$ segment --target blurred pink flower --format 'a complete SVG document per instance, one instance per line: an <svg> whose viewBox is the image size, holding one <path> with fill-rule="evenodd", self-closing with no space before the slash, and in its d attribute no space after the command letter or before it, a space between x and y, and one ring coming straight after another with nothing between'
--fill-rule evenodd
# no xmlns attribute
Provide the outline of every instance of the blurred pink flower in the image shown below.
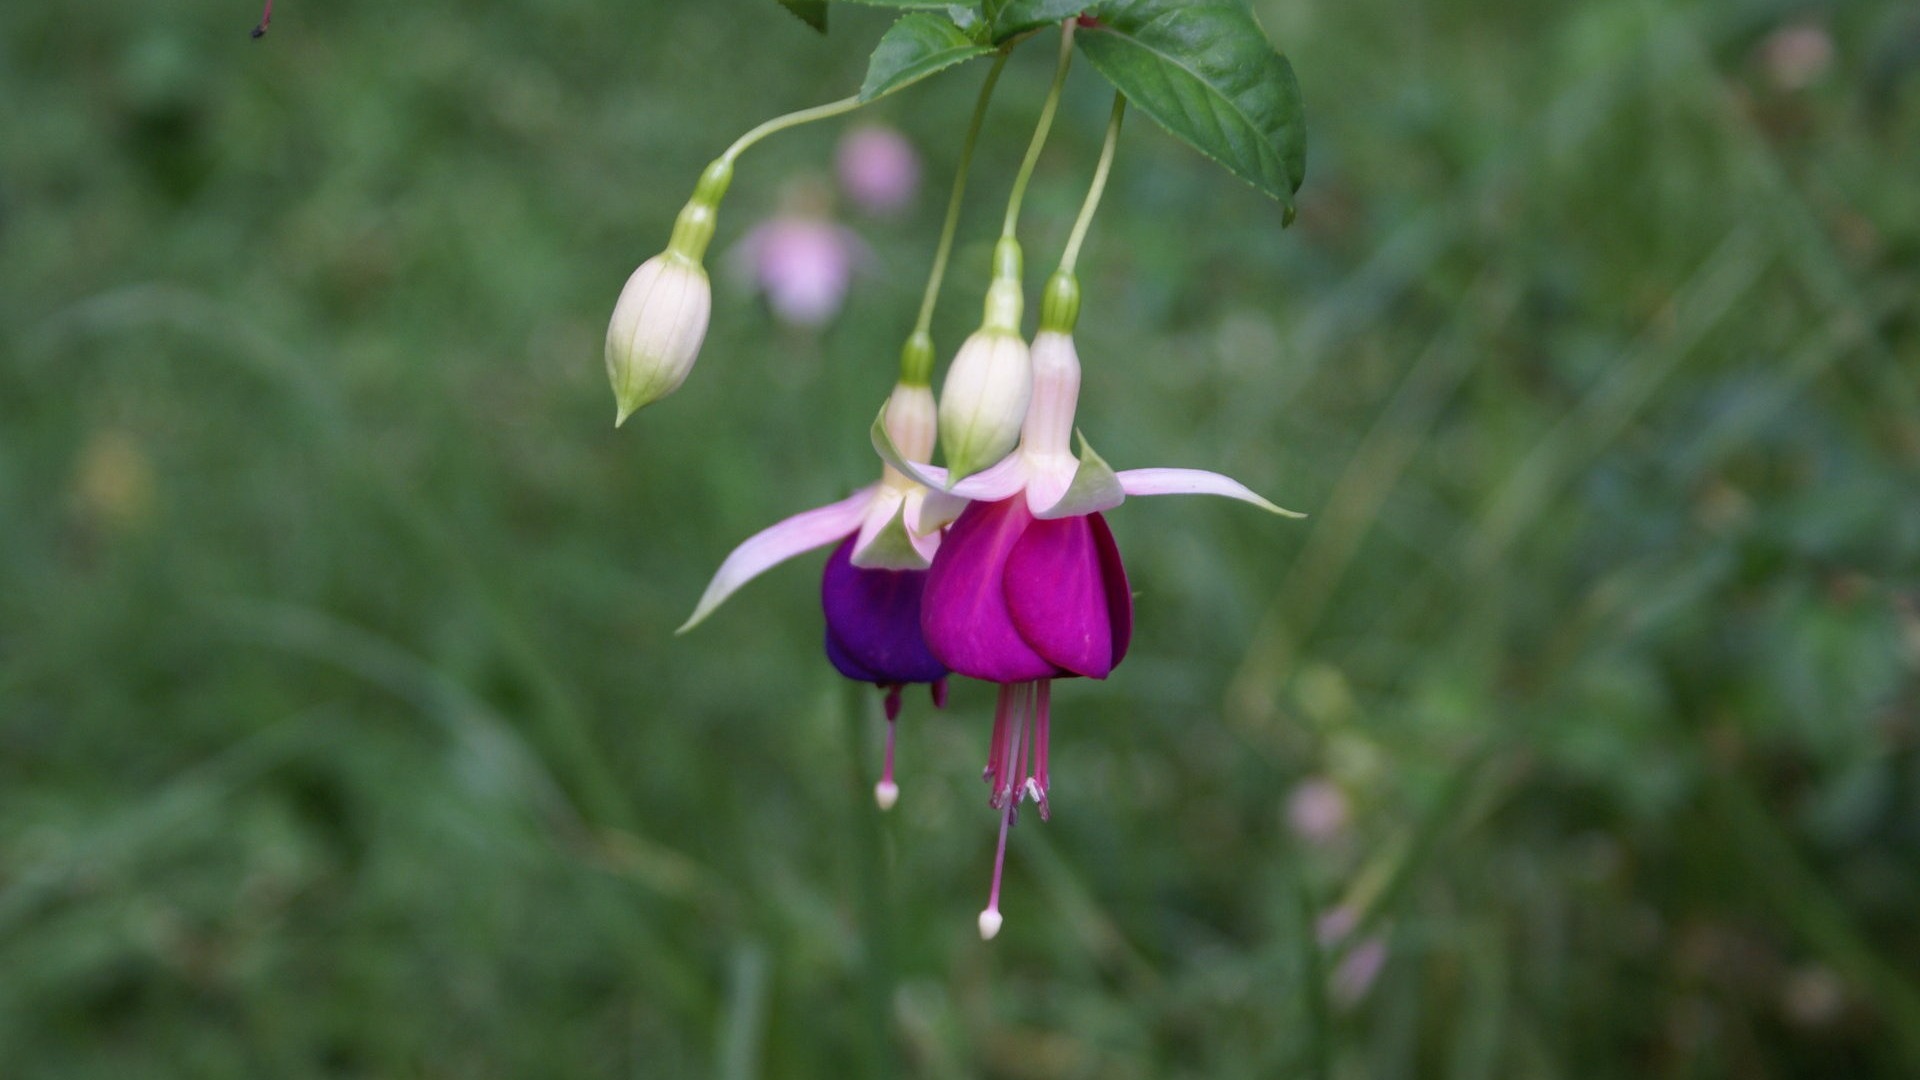
<svg viewBox="0 0 1920 1080"><path fill-rule="evenodd" d="M1336 783L1324 777L1316 777L1299 784L1289 796L1286 813L1288 824L1298 838L1312 844L1325 846L1337 843L1345 834L1350 818L1349 805L1345 795Z"/></svg>
<svg viewBox="0 0 1920 1080"><path fill-rule="evenodd" d="M1332 978L1331 994L1335 1002L1343 1008L1352 1008L1364 999L1386 964L1389 952L1385 938L1374 936L1356 943L1335 969Z"/></svg>
<svg viewBox="0 0 1920 1080"><path fill-rule="evenodd" d="M836 158L840 183L850 198L866 213L884 216L900 213L912 203L918 191L921 175L919 156L905 137L891 128L870 125L852 129L841 141Z"/></svg>
<svg viewBox="0 0 1920 1080"><path fill-rule="evenodd" d="M1832 38L1823 27L1808 22L1783 26L1767 37L1761 47L1763 61L1775 85L1782 90L1793 91L1804 89L1818 80L1830 68L1834 55Z"/></svg>
<svg viewBox="0 0 1920 1080"><path fill-rule="evenodd" d="M742 239L729 256L737 273L765 295L777 318L784 322L802 328L817 328L831 321L841 311L854 273L871 258L866 244L852 231L828 219L807 214L783 213L756 226Z"/></svg>

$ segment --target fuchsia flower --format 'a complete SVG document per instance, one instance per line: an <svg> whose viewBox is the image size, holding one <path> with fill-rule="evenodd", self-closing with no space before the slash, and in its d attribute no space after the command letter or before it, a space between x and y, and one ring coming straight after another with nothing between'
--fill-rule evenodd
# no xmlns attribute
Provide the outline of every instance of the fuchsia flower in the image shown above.
<svg viewBox="0 0 1920 1080"><path fill-rule="evenodd" d="M1032 345L1032 393L1017 449L1001 463L945 489L946 471L903 459L881 424L874 429L876 448L900 473L940 490L924 501L918 528L930 528L957 505L965 504L934 558L922 598L922 627L930 653L958 674L1002 684L984 778L991 787L990 804L1002 813L989 902L979 919L980 934L990 940L1003 924L998 904L1008 835L1022 799L1031 799L1047 819L1051 679L1079 676L1104 679L1125 656L1132 629L1132 598L1121 557L1102 514L1132 495L1215 494L1251 503L1278 514L1296 517L1224 475L1189 469L1157 468L1113 472L1084 442L1077 458L1069 447L1080 381L1080 366L1071 335L1049 325L1071 325L1071 319L1050 314Z"/></svg>
<svg viewBox="0 0 1920 1080"><path fill-rule="evenodd" d="M921 634L922 595L929 565L940 543L940 530L919 533L907 524L922 519L927 490L887 465L879 483L862 488L843 500L797 514L750 537L726 558L680 633L693 629L744 584L776 565L802 553L839 542L822 575L821 598L826 622L825 647L828 658L847 679L875 684L886 692L887 734L884 771L875 793L881 809L890 809L899 796L894 777L895 725L905 684L930 683L936 707L944 707L947 670L927 649ZM883 414L883 429L890 439L930 455L935 441L935 405L929 387L897 384Z"/></svg>

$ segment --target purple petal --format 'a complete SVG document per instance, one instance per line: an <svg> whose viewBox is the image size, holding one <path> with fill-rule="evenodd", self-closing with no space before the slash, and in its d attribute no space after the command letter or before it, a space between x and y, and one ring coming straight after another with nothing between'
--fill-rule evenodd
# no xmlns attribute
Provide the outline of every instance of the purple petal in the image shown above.
<svg viewBox="0 0 1920 1080"><path fill-rule="evenodd" d="M914 682L932 682L949 674L928 650L921 633L921 605L926 572L864 569L851 565L854 538L848 537L829 558L823 573L821 594L826 620L829 658L849 677L885 685ZM849 667L868 674L851 674Z"/></svg>
<svg viewBox="0 0 1920 1080"><path fill-rule="evenodd" d="M971 503L950 529L928 573L921 624L932 653L955 672L987 681L1009 683L1060 676L1063 672L1032 649L1017 631L1007 606L1003 582L1008 556L1033 520L1022 499L1014 498L993 503Z"/></svg>
<svg viewBox="0 0 1920 1080"><path fill-rule="evenodd" d="M727 557L704 593L693 614L676 633L685 633L701 622L737 589L769 568L794 556L837 540L853 532L860 526L875 489L868 486L839 502L807 511L784 520L759 532L740 545Z"/></svg>
<svg viewBox="0 0 1920 1080"><path fill-rule="evenodd" d="M1220 474L1201 470L1174 468L1149 468L1122 471L1117 475L1126 496L1143 496L1190 494L1208 494L1232 498L1255 505L1281 516L1300 518L1306 515L1279 507L1231 478Z"/></svg>
<svg viewBox="0 0 1920 1080"><path fill-rule="evenodd" d="M1133 601L1130 586L1117 544L1102 514L1096 513L1089 516L1099 561L1101 577L1111 624L1111 639L1113 643L1112 666L1117 667L1128 651L1133 630Z"/></svg>
<svg viewBox="0 0 1920 1080"><path fill-rule="evenodd" d="M1036 521L1026 530L1008 557L1003 581L1008 609L1024 640L1044 658L1069 672L1104 679L1113 666L1112 625L1099 557L1089 519L1085 516Z"/></svg>
<svg viewBox="0 0 1920 1080"><path fill-rule="evenodd" d="M845 677L853 681L883 684L881 677L858 664L847 652L844 646L837 640L829 626L824 635L826 653L833 666Z"/></svg>

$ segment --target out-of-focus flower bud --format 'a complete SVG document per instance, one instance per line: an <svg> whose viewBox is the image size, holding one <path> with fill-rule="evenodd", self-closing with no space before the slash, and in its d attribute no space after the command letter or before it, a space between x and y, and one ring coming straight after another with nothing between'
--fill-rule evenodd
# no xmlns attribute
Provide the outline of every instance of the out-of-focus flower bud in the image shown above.
<svg viewBox="0 0 1920 1080"><path fill-rule="evenodd" d="M716 225L718 206L732 180L732 163L724 157L707 166L692 197L679 214L667 250L643 263L628 279L617 302L608 329L605 350L606 367L617 401L616 427L637 410L675 391L694 365L705 336L711 311L711 287L703 262Z"/></svg>
<svg viewBox="0 0 1920 1080"><path fill-rule="evenodd" d="M617 426L634 412L678 389L692 369L707 330L711 306L711 286L703 266L670 250L645 262L629 278L616 305L607 334L605 356L608 374L617 400Z"/></svg>
<svg viewBox="0 0 1920 1080"><path fill-rule="evenodd" d="M1030 351L1019 330L1022 311L1020 247L1012 238L1002 238L995 250L995 276L989 290L982 327L966 340L950 366L940 397L938 421L950 479L955 482L998 462L1016 445L1033 391Z"/></svg>
<svg viewBox="0 0 1920 1080"><path fill-rule="evenodd" d="M921 175L920 158L903 135L890 128L873 125L853 129L841 141L837 155L837 169L840 181L850 198L865 212L883 216L899 213L912 203L918 191Z"/></svg>

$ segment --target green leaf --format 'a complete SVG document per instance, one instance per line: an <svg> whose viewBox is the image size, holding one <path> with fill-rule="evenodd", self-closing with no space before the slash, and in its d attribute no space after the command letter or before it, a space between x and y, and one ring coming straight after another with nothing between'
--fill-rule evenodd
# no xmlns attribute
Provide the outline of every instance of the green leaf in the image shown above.
<svg viewBox="0 0 1920 1080"><path fill-rule="evenodd" d="M839 2L852 3L867 6L883 7L897 9L935 11L959 7L970 9L977 8L977 4L956 5L949 0L839 0Z"/></svg>
<svg viewBox="0 0 1920 1080"><path fill-rule="evenodd" d="M996 43L1037 28L1057 24L1096 7L1094 0L998 0L988 0L985 10L991 26L991 39Z"/></svg>
<svg viewBox="0 0 1920 1080"><path fill-rule="evenodd" d="M1094 8L1101 24L1082 30L1077 41L1093 66L1157 123L1285 206L1291 221L1292 197L1304 178L1306 130L1299 86L1289 62L1275 51L1242 0L1102 0Z"/></svg>
<svg viewBox="0 0 1920 1080"><path fill-rule="evenodd" d="M780 4L793 15L824 35L827 30L828 4L827 0L779 0Z"/></svg>
<svg viewBox="0 0 1920 1080"><path fill-rule="evenodd" d="M947 16L916 12L902 17L887 31L872 54L867 75L860 91L860 100L871 101L951 66L993 52L993 47L976 42Z"/></svg>

